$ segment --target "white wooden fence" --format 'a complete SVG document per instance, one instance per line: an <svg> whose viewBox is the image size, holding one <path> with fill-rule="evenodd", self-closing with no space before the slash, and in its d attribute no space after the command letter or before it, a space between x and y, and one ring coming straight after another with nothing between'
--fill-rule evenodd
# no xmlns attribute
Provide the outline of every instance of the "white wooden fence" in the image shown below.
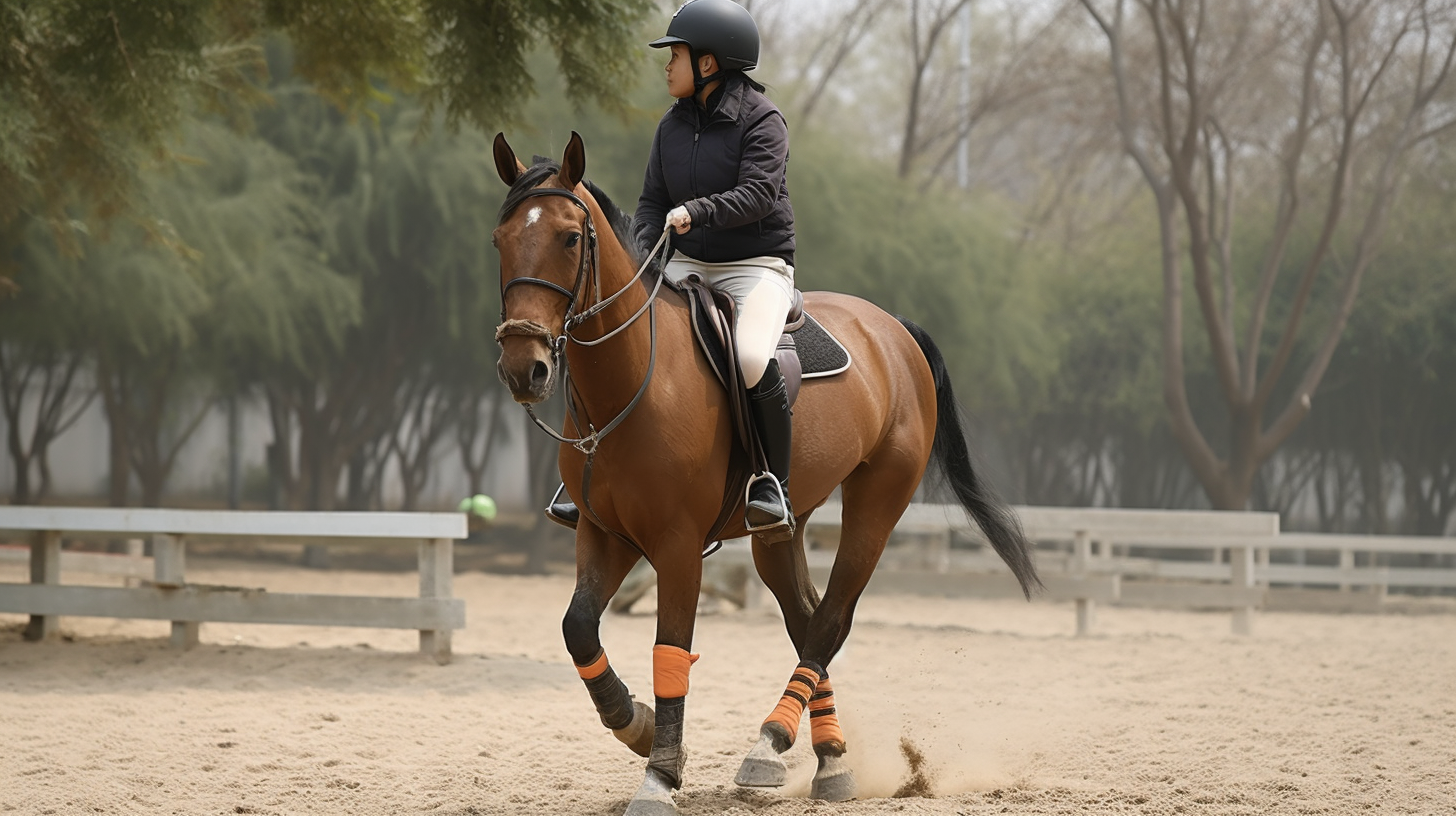
<svg viewBox="0 0 1456 816"><path fill-rule="evenodd" d="M1049 599L1074 601L1078 635L1093 631L1097 603L1121 603L1167 607L1230 610L1234 633L1249 634L1255 610L1265 604L1270 583L1347 588L1365 586L1381 591L1388 586L1456 588L1456 568L1397 568L1356 564L1382 554L1456 555L1456 539L1280 533L1278 514L1251 512L1177 511L1017 506L1016 510L1029 537L1038 542L1067 545L1065 550L1039 547L1036 561ZM896 526L896 541L886 550L871 586L876 589L931 594L1017 597L1021 591L1005 566L958 507L912 503ZM805 536L819 546L807 553L810 566L820 580L828 575L839 536L841 507L831 502L818 510L810 520ZM1270 552L1276 550L1337 553L1338 566L1270 564ZM950 548L952 533L983 542L980 548ZM1189 559L1178 560L1152 555L1167 550L1189 550ZM742 547L730 558L749 557ZM750 595L758 590L750 578Z"/></svg>
<svg viewBox="0 0 1456 816"><path fill-rule="evenodd" d="M0 531L20 531L32 537L28 555L30 583L0 583L0 612L30 614L26 636L37 640L56 630L59 615L171 620L173 646L184 648L197 644L200 622L266 623L419 629L421 651L444 663L450 659L452 631L464 627L464 602L452 597L453 542L466 536L466 516L455 513L321 513L41 507L0 507ZM260 589L189 584L185 577L186 542L200 540L303 542L309 544L360 543L418 547L420 590L418 598L275 593ZM128 587L77 586L61 584L62 570L96 568L115 573L137 575L140 555L114 556L61 552L62 538L129 539L149 536L153 550L151 581Z"/></svg>

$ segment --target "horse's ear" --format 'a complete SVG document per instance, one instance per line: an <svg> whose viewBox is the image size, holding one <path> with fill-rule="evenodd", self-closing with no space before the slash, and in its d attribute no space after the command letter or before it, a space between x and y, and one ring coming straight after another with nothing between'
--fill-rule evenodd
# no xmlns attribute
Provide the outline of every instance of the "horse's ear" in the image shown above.
<svg viewBox="0 0 1456 816"><path fill-rule="evenodd" d="M558 178L568 190L573 190L581 181L584 175L586 161L583 141L577 132L572 131L571 137L564 153Z"/></svg>
<svg viewBox="0 0 1456 816"><path fill-rule="evenodd" d="M511 187L527 168L516 157L512 149L508 144L503 133L498 133L494 140L493 151L494 160L498 174L505 184Z"/></svg>

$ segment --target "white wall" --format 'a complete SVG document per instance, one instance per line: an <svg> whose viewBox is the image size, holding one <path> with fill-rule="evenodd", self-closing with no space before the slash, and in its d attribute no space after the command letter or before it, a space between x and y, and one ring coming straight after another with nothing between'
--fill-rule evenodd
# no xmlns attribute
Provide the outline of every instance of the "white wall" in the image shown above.
<svg viewBox="0 0 1456 816"><path fill-rule="evenodd" d="M109 433L99 401L92 404L77 423L51 445L52 489L48 500L104 501L107 490ZM199 499L220 503L226 501L228 457L226 409L220 406L211 411L180 454L163 500L192 503ZM541 433L527 423L524 413L508 402L502 407L512 427L496 444L496 451L483 488L504 509L526 509L528 480L524 479L526 458L525 445L526 433ZM419 509L453 509L466 494L469 482L449 436L437 451L437 462ZM243 474L265 468L265 450L274 435L264 406L258 399L241 403L241 449ZM7 449L0 445L0 503L9 498L16 475ZM403 496L397 470L392 465L386 475L385 507L395 509ZM0 418L0 440L9 430Z"/></svg>

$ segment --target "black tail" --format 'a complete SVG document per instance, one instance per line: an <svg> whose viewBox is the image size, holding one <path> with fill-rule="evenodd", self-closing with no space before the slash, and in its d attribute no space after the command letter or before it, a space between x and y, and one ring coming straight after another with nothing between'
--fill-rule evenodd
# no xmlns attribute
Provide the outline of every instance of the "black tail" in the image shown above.
<svg viewBox="0 0 1456 816"><path fill-rule="evenodd" d="M965 436L961 426L959 406L954 396L944 358L935 343L925 330L905 318L896 316L918 344L931 368L935 385L938 415L932 454L959 503L979 526L995 550L1011 569L1029 600L1033 589L1044 588L1037 574L1032 558L1034 546L1025 536L1018 517L975 472Z"/></svg>

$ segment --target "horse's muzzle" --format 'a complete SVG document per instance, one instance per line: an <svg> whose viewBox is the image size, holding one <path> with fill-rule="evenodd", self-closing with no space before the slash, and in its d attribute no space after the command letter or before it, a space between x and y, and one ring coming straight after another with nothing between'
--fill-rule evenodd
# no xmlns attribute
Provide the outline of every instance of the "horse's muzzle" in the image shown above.
<svg viewBox="0 0 1456 816"><path fill-rule="evenodd" d="M499 376L504 385L509 389L514 400L523 404L534 404L542 402L552 394L555 386L555 366L549 357L529 357L522 359L514 359L507 353L503 352L497 366Z"/></svg>

